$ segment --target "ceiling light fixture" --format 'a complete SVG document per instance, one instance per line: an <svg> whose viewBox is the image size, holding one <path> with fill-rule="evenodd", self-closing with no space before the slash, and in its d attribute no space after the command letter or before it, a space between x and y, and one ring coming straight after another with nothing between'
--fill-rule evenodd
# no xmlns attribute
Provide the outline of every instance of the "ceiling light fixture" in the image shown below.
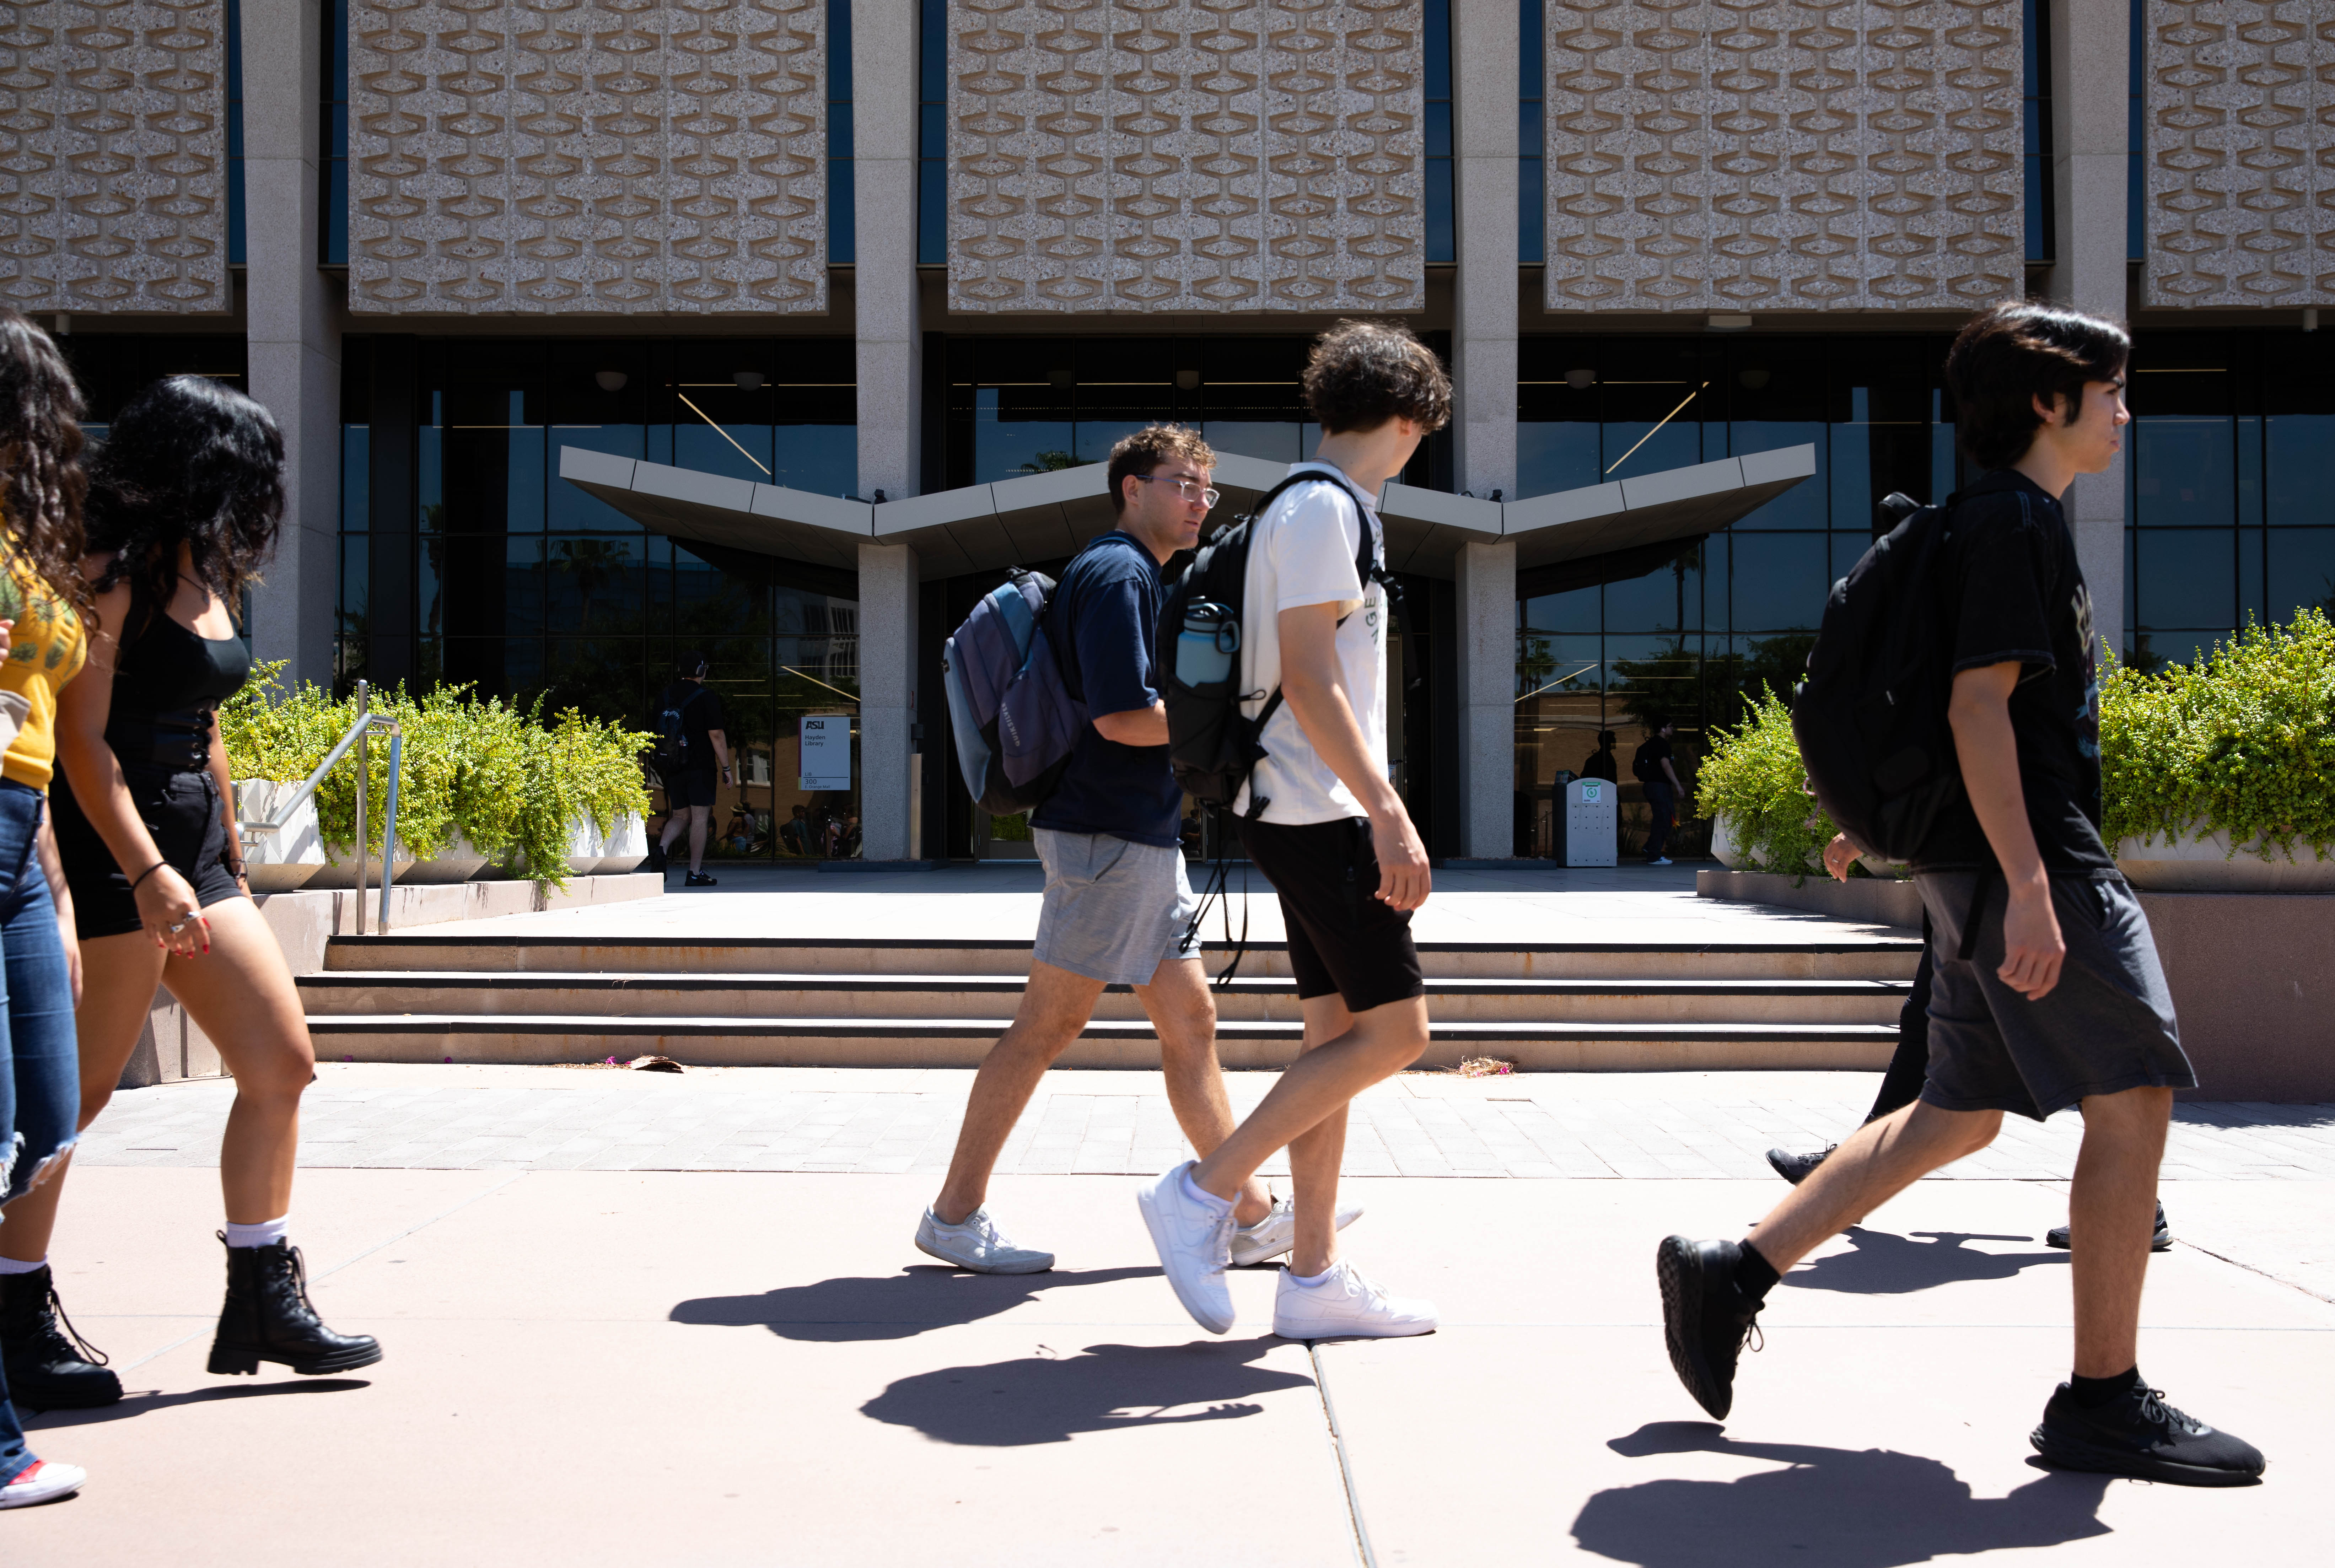
<svg viewBox="0 0 2335 1568"><path fill-rule="evenodd" d="M1576 368L1565 372L1563 378L1565 384L1574 391L1587 391L1596 385L1598 378L1594 369Z"/></svg>
<svg viewBox="0 0 2335 1568"><path fill-rule="evenodd" d="M734 373L732 380L740 389L750 392L759 390L765 384L766 379L761 372L741 370Z"/></svg>
<svg viewBox="0 0 2335 1568"><path fill-rule="evenodd" d="M626 373L615 370L602 370L595 373L595 382L603 392L612 393L619 392L628 383L628 376Z"/></svg>

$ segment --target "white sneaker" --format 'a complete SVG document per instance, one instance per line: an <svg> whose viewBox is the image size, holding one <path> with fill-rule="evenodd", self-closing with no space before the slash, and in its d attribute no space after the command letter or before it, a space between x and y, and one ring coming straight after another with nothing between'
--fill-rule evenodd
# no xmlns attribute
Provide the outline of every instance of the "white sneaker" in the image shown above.
<svg viewBox="0 0 2335 1568"><path fill-rule="evenodd" d="M1327 1279L1312 1287L1298 1285L1294 1274L1283 1273L1275 1298L1274 1331L1280 1337L1304 1340L1413 1336L1431 1332L1439 1327L1437 1309L1429 1300L1392 1298L1343 1260L1333 1265Z"/></svg>
<svg viewBox="0 0 2335 1568"><path fill-rule="evenodd" d="M1268 1215L1252 1226L1237 1226L1229 1244L1230 1266L1245 1267L1259 1264L1289 1252L1294 1244L1294 1199L1284 1198L1274 1201ZM1336 1211L1335 1228L1341 1232L1363 1214L1362 1205L1345 1202Z"/></svg>
<svg viewBox="0 0 2335 1568"><path fill-rule="evenodd" d="M27 1506L51 1502L73 1494L83 1485L88 1477L84 1469L73 1465L35 1460L15 1478L0 1489L0 1509Z"/></svg>
<svg viewBox="0 0 2335 1568"><path fill-rule="evenodd" d="M1650 859L1645 863L1652 866L1668 866L1673 864L1672 860L1665 857L1658 857Z"/></svg>
<svg viewBox="0 0 2335 1568"><path fill-rule="evenodd" d="M1052 1253L1016 1246L1000 1232L983 1205L971 1213L962 1224L952 1225L940 1222L929 1206L922 1216L914 1243L925 1253L968 1272L993 1274L1019 1274L1050 1271L1056 1263Z"/></svg>
<svg viewBox="0 0 2335 1568"><path fill-rule="evenodd" d="M1138 1206L1158 1251L1165 1274L1181 1303L1201 1326L1216 1335L1225 1333L1235 1324L1235 1315L1224 1272L1229 1261L1229 1240L1235 1226L1229 1204L1220 1210L1193 1200L1185 1191L1185 1178L1198 1162L1187 1161L1171 1169L1138 1195Z"/></svg>

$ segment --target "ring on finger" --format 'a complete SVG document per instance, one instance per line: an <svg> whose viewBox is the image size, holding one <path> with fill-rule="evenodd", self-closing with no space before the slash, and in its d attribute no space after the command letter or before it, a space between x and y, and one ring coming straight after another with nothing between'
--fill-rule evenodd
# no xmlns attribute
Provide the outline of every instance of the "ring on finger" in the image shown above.
<svg viewBox="0 0 2335 1568"><path fill-rule="evenodd" d="M188 920L182 918L167 927L168 934L175 935L183 931L189 924Z"/></svg>

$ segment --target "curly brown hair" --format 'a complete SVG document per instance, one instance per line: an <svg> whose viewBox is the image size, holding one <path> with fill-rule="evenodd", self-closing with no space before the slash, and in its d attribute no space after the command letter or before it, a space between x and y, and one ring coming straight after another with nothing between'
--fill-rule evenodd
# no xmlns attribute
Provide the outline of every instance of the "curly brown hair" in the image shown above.
<svg viewBox="0 0 2335 1568"><path fill-rule="evenodd" d="M142 390L115 418L92 466L87 532L90 550L114 554L96 588L102 594L127 579L151 615L169 604L176 592L179 544L188 545L192 575L219 597L240 622L241 593L259 581L258 567L274 550L286 504L284 442L272 415L252 399L204 376L179 374Z"/></svg>
<svg viewBox="0 0 2335 1568"><path fill-rule="evenodd" d="M84 546L82 507L88 481L82 464L82 396L53 339L16 310L0 305L0 515L4 515L7 548L32 566L53 595L73 607L92 626L92 596L79 570Z"/></svg>
<svg viewBox="0 0 2335 1568"><path fill-rule="evenodd" d="M1119 440L1109 454L1106 478L1115 512L1123 513L1126 503L1124 479L1130 475L1148 475L1154 468L1179 460L1208 470L1216 466L1216 454L1197 431L1178 424L1155 423Z"/></svg>
<svg viewBox="0 0 2335 1568"><path fill-rule="evenodd" d="M1374 430L1394 418L1410 418L1429 432L1443 428L1450 417L1451 385L1439 358L1400 323L1342 319L1315 344L1302 377L1305 403L1326 434Z"/></svg>

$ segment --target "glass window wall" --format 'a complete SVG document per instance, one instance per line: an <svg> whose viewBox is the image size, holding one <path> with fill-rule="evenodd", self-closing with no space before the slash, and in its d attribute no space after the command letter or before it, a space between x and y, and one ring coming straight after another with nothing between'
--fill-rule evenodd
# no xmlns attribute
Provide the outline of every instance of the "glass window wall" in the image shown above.
<svg viewBox="0 0 2335 1568"><path fill-rule="evenodd" d="M340 678L457 682L549 711L571 706L648 731L678 663L693 652L710 658L738 770L714 808L712 855L770 860L857 854L857 606L855 575L655 534L557 478L560 449L574 446L832 495L856 488L856 388L848 339L423 339L408 384L392 386L376 369L373 340L352 335L344 349ZM854 788L805 790L799 751L802 719L851 720ZM382 515L384 495L411 495L410 516ZM411 578L392 600L383 565ZM409 666L392 667L388 649L412 646ZM402 451L392 428L412 431Z"/></svg>

